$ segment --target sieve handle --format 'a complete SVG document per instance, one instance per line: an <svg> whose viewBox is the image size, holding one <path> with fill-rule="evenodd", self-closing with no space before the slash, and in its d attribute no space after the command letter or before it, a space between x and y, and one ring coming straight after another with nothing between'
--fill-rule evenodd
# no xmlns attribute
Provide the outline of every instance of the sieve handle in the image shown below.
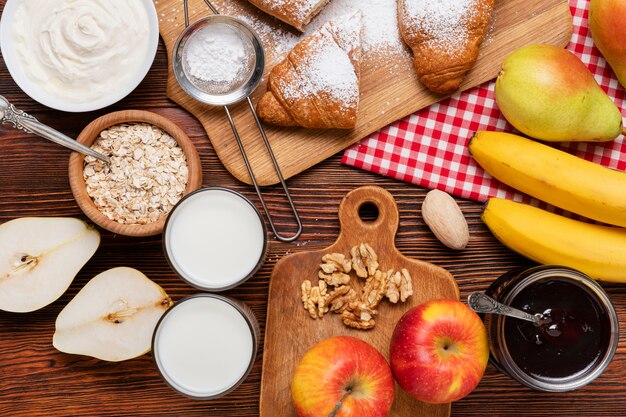
<svg viewBox="0 0 626 417"><path fill-rule="evenodd" d="M184 11L185 27L188 27L190 23L188 5L188 0L184 0L183 3L184 7ZM213 5L210 1L211 0L204 0L209 9L215 14L218 15L220 14L218 10Z"/></svg>
<svg viewBox="0 0 626 417"><path fill-rule="evenodd" d="M297 239L302 232L303 228L302 223L277 161L271 147L264 129L248 95L246 98L249 108L252 113L271 160L295 219L297 224L297 231L291 236L285 236L279 233L268 208L244 148L236 126L227 105L224 109L250 177L265 213L271 229L277 239L284 242L291 242ZM183 0L184 5L185 27L189 26L189 21L188 0ZM220 15L219 11L215 8L209 0L204 0L207 5L215 15Z"/></svg>
<svg viewBox="0 0 626 417"><path fill-rule="evenodd" d="M300 235L303 228L302 223L296 208L277 161L269 143L264 129L249 97L246 99L251 112L254 118L278 177L297 224L297 231L291 236L285 236L279 233L275 225L257 181L234 122L227 105L224 109L236 140L248 172L266 215L269 225L277 239L284 242L291 242L297 239Z"/></svg>

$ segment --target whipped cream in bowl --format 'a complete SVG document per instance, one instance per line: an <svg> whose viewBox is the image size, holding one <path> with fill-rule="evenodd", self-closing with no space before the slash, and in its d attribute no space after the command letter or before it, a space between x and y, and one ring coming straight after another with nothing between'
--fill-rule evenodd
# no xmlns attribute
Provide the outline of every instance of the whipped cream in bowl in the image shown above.
<svg viewBox="0 0 626 417"><path fill-rule="evenodd" d="M0 46L4 60L13 79L24 92L43 105L60 110L74 112L89 111L102 108L119 101L135 89L149 71L155 56L159 38L157 13L152 0L7 0L0 22Z"/></svg>

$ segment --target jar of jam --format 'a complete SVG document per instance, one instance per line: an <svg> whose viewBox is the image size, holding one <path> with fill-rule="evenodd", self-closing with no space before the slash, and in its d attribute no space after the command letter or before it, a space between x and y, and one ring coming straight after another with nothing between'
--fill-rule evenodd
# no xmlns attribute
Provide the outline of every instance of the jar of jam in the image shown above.
<svg viewBox="0 0 626 417"><path fill-rule="evenodd" d="M531 322L505 316L486 314L485 321L490 341L491 361L497 368L528 387L542 391L557 392L574 390L589 383L601 374L611 361L617 348L619 333L617 314L607 295L601 286L581 272L561 266L539 266L534 268L513 270L497 279L485 293L502 303L532 314L540 313L543 317L540 326Z"/></svg>

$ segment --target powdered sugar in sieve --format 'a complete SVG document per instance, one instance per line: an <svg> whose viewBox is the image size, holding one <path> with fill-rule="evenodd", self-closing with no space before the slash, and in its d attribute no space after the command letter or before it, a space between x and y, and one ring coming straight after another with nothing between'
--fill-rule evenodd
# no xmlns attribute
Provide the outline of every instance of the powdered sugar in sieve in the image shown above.
<svg viewBox="0 0 626 417"><path fill-rule="evenodd" d="M188 79L197 87L209 94L223 94L239 88L250 80L255 67L256 57L253 45L249 38L244 35L238 27L224 23L214 23L203 27L195 32L189 37L182 54L183 70Z"/></svg>

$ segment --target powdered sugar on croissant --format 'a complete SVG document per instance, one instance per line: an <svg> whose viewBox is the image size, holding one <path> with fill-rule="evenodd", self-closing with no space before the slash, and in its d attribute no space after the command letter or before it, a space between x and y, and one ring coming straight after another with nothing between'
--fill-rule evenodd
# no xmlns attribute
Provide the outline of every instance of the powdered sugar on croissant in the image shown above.
<svg viewBox="0 0 626 417"><path fill-rule="evenodd" d="M434 92L449 93L458 89L465 75L474 65L493 10L494 0L398 0L398 15L400 31L404 40L413 50L416 69L421 82Z"/></svg>
<svg viewBox="0 0 626 417"><path fill-rule="evenodd" d="M360 12L348 17L329 22L309 37L302 41L271 71L268 81L268 91L261 99L257 108L260 118L269 123L285 126L300 126L312 128L353 128L356 124L360 91L359 87L360 79L362 16Z"/></svg>
<svg viewBox="0 0 626 417"><path fill-rule="evenodd" d="M309 23L314 16L318 14L330 0L249 0L250 3L269 14L285 22L301 31L304 31L304 27Z"/></svg>

